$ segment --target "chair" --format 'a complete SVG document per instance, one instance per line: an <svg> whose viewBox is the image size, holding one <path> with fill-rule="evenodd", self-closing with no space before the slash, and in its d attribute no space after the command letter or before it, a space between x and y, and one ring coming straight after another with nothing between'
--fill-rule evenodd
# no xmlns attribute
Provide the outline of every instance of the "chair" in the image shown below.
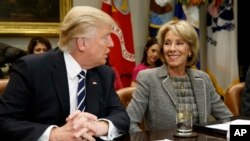
<svg viewBox="0 0 250 141"><path fill-rule="evenodd" d="M224 101L226 105L230 110L234 116L240 115L240 109L241 103L240 105L241 99L241 95L245 85L245 82L240 82L242 83L239 83L229 86L226 91L224 98Z"/></svg>
<svg viewBox="0 0 250 141"><path fill-rule="evenodd" d="M4 91L8 83L9 79L0 79L0 94L1 96Z"/></svg>
<svg viewBox="0 0 250 141"><path fill-rule="evenodd" d="M131 86L129 87L125 87L120 89L116 91L120 99L122 104L125 108L127 107L129 103L132 98L132 95L136 88L137 87ZM144 126L144 122L143 124L144 118L140 124L140 128L143 130L145 129Z"/></svg>
<svg viewBox="0 0 250 141"><path fill-rule="evenodd" d="M137 87L125 87L123 88L122 88L116 91L121 101L123 106L126 108L128 105L132 97L132 94L136 88Z"/></svg>

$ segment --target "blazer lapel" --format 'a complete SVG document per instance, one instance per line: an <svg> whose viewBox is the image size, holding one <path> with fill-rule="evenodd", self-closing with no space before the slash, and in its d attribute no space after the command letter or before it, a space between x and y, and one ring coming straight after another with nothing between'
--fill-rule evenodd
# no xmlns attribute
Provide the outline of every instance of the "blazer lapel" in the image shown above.
<svg viewBox="0 0 250 141"><path fill-rule="evenodd" d="M200 105L196 108L198 109L199 117L199 121L202 122L206 122L207 117L206 116L207 110L206 112L207 108L206 97L205 92L206 94L205 87L205 83L203 79L201 79L199 75L196 74L198 73L192 73L194 72L190 69L189 71L188 69L188 73L190 77L190 79L192 86L194 94L194 97L196 101L197 105Z"/></svg>
<svg viewBox="0 0 250 141"><path fill-rule="evenodd" d="M158 74L157 72L158 76L158 77L163 78L162 84L163 84L164 89L166 92L168 94L175 105L177 104L177 95L178 95L175 89L173 88L171 80L168 74L168 72L166 68L166 65L162 65L160 68Z"/></svg>
<svg viewBox="0 0 250 141"><path fill-rule="evenodd" d="M99 107L99 99L98 95L101 91L101 89L102 91L101 86L102 88L101 83L98 77L94 71L95 70L90 70L87 72L86 87L86 111L91 113L95 115L98 115Z"/></svg>
<svg viewBox="0 0 250 141"><path fill-rule="evenodd" d="M175 89L173 88L171 80L169 76L163 80L163 86L165 90L170 97L174 104L176 105L178 101L177 100L177 95L178 95Z"/></svg>
<svg viewBox="0 0 250 141"><path fill-rule="evenodd" d="M60 103L63 113L63 114L66 118L68 116L70 112L70 108L69 93L67 77L66 66L64 61L63 52L58 49L55 54L55 60L54 67L52 73L54 75L52 75L56 91L57 91L57 95L59 100L59 105Z"/></svg>

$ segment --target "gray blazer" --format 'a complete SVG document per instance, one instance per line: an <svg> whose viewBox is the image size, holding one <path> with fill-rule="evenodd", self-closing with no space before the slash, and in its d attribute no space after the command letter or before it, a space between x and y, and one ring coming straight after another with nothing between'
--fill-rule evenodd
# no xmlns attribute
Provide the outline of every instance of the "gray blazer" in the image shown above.
<svg viewBox="0 0 250 141"><path fill-rule="evenodd" d="M138 84L131 101L126 109L131 119L130 124L130 132L140 131L139 125L143 118L144 122L145 130L153 130L171 128L176 126L175 116L176 112L177 95L176 95L169 76L166 69L166 65L163 65L160 67L140 71L137 77ZM202 123L206 123L209 119L211 114L216 120L225 120L232 116L231 112L229 110L221 99L219 94L216 91L211 80L207 74L203 71L189 68L188 67L187 72L190 78L191 83L198 110L199 122Z"/></svg>

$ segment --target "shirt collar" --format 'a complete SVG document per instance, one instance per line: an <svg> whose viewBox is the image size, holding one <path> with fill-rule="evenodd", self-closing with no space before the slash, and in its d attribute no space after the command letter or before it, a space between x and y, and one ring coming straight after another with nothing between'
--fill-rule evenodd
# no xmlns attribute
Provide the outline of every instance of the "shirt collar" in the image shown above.
<svg viewBox="0 0 250 141"><path fill-rule="evenodd" d="M80 65L78 63L68 52L64 52L64 58L66 66L67 73L69 77L70 78L72 79L76 77L82 70L86 73L87 71L82 69Z"/></svg>

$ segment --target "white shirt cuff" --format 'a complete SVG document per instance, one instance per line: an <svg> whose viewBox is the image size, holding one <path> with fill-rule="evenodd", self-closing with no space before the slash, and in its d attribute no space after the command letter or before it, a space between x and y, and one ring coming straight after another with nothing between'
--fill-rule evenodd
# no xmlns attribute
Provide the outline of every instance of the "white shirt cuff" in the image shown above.
<svg viewBox="0 0 250 141"><path fill-rule="evenodd" d="M49 141L50 131L51 133L52 128L56 127L58 126L52 125L48 127L44 132L38 139L37 141Z"/></svg>
<svg viewBox="0 0 250 141"><path fill-rule="evenodd" d="M113 139L118 137L122 135L121 132L120 134L118 130L111 121L106 119L98 119L100 120L107 121L109 124L108 135L106 136L101 136L99 137L103 140L113 140Z"/></svg>

